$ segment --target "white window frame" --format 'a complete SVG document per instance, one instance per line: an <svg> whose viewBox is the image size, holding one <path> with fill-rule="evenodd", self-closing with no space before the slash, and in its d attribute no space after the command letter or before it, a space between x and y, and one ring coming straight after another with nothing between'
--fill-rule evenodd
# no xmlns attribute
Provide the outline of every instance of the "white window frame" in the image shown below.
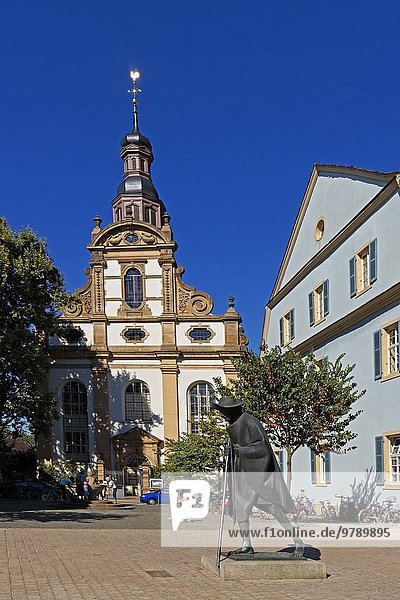
<svg viewBox="0 0 400 600"><path fill-rule="evenodd" d="M398 335L398 329L399 321L396 320L384 325L381 329L381 361L382 381L396 377L400 376L399 365L399 350L397 345L399 340ZM392 344L390 337L392 332L394 332L394 341ZM394 361L394 366L391 360L391 353Z"/></svg>
<svg viewBox="0 0 400 600"><path fill-rule="evenodd" d="M400 489L400 430L383 433L383 460L384 482L384 489Z"/></svg>
<svg viewBox="0 0 400 600"><path fill-rule="evenodd" d="M314 305L314 324L318 324L325 318L324 311L324 299L323 294L324 288L322 282L320 285L316 287L313 291Z"/></svg>

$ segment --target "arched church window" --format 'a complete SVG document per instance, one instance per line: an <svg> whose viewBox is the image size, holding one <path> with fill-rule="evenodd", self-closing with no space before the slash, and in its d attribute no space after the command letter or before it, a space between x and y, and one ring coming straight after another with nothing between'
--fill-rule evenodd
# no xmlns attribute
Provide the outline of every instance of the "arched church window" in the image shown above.
<svg viewBox="0 0 400 600"><path fill-rule="evenodd" d="M145 161L142 159L140 159L140 169L143 171L145 171Z"/></svg>
<svg viewBox="0 0 400 600"><path fill-rule="evenodd" d="M214 391L212 385L207 382L198 382L191 387L189 391L189 400L190 406L189 415L190 429L191 433L198 433L199 429L199 421L209 412L211 404L213 400L213 395Z"/></svg>
<svg viewBox="0 0 400 600"><path fill-rule="evenodd" d="M125 274L124 280L125 288L125 300L128 306L132 308L138 308L142 304L143 300L143 284L142 275L140 271L136 268L130 268Z"/></svg>
<svg viewBox="0 0 400 600"><path fill-rule="evenodd" d="M89 461L88 428L87 390L84 385L77 381L71 381L65 384L62 393L63 416L64 436L64 448L67 459L74 462L81 462L86 463Z"/></svg>
<svg viewBox="0 0 400 600"><path fill-rule="evenodd" d="M150 394L148 386L143 381L134 381L126 387L125 398L125 421L139 421L148 423L152 421L150 405Z"/></svg>

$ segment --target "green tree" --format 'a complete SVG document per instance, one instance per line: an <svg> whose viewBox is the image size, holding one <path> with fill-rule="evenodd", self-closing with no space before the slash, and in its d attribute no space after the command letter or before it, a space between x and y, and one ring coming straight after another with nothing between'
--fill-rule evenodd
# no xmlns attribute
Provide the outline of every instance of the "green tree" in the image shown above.
<svg viewBox="0 0 400 600"><path fill-rule="evenodd" d="M198 424L199 429L198 433L182 434L180 440L168 440L166 443L166 459L162 469L164 471L181 472L205 472L218 471L222 468L223 462L224 447L227 441L226 425L218 414L213 413L209 413Z"/></svg>
<svg viewBox="0 0 400 600"><path fill-rule="evenodd" d="M59 306L69 304L75 297L66 293L63 277L47 253L46 243L42 240L29 228L14 233L2 217L0 223L0 445L4 448L5 442L26 432L35 435L47 433L56 414L54 398L47 390L46 382L49 363L49 355L46 343L47 336L59 332Z"/></svg>
<svg viewBox="0 0 400 600"><path fill-rule="evenodd" d="M342 362L343 354L333 363L325 359L317 361L312 351L305 357L291 348L283 350L279 346L271 348L262 347L260 357L252 351L242 353L240 357L232 359L238 378L225 387L220 379L215 380L217 391L221 394L227 394L244 401L244 409L262 421L272 444L287 451L287 483L290 490L292 477L292 459L295 452L302 446L307 446L318 454L327 451L345 453L356 447L348 445L357 435L348 428L351 422L360 414L361 410L352 411L353 405L366 391L358 391L352 372L355 365L344 366Z"/></svg>

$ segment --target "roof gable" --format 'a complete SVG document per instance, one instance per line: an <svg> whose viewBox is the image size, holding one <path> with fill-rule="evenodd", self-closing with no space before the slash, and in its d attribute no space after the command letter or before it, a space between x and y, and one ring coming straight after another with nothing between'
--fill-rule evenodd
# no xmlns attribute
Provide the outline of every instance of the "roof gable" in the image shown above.
<svg viewBox="0 0 400 600"><path fill-rule="evenodd" d="M315 255L353 218L354 218L387 183L392 180L396 173L383 173L350 167L331 165L316 164L313 168L280 268L271 297L275 296L284 285ZM322 238L318 241L315 237L316 225L322 218L324 222L324 230Z"/></svg>

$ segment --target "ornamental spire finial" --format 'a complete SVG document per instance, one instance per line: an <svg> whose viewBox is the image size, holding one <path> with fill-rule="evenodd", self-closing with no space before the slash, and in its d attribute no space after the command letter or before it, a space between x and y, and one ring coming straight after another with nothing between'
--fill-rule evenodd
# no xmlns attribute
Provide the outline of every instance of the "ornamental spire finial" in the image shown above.
<svg viewBox="0 0 400 600"><path fill-rule="evenodd" d="M138 101L137 96L142 90L136 87L136 81L140 76L140 72L136 69L130 69L130 76L132 80L132 89L129 89L127 93L132 94L133 116L133 128L132 132L139 132L137 107Z"/></svg>

